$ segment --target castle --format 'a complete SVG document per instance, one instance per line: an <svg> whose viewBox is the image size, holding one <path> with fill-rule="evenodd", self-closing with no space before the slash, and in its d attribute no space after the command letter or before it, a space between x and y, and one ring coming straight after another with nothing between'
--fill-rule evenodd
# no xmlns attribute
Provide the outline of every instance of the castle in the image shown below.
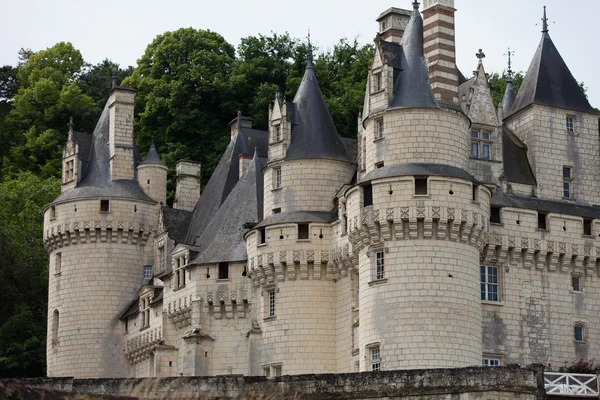
<svg viewBox="0 0 600 400"><path fill-rule="evenodd" d="M600 357L600 281L600 166L599 119L553 44L545 21L541 41L516 97L510 79L500 108L494 107L481 52L474 76L466 80L455 63L454 0L424 0L422 15L417 2L411 10L391 8L381 14L357 141L339 137L309 61L299 90L291 103L277 96L269 110L269 132L252 129L252 120L239 115L231 122L231 141L201 195L199 163L179 161L174 207L166 206L167 169L153 146L142 160L133 137L134 90L115 86L92 135L70 129L63 157L62 194L44 210L44 242L50 255L47 358L48 376L113 377L252 375L276 376L300 374L559 362Z"/></svg>

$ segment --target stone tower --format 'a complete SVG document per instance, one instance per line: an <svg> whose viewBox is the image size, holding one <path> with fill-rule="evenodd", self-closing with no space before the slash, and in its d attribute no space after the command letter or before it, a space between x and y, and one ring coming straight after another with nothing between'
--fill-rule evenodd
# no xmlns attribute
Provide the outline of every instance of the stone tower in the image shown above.
<svg viewBox="0 0 600 400"><path fill-rule="evenodd" d="M355 167L332 121L309 59L305 73L293 102L283 102L278 96L269 112L269 138L268 161L264 169L264 220L246 235L250 275L264 303L258 305L257 313L261 323L262 336L260 363L266 375L332 372L336 370L335 337L335 283L329 267L332 238L330 222L336 218L334 199L340 184L351 182Z"/></svg>
<svg viewBox="0 0 600 400"><path fill-rule="evenodd" d="M133 90L115 86L92 135L70 131L64 154L62 193L44 211L44 242L50 256L49 281L47 359L47 376L102 377L120 377L128 375L118 314L132 301L143 281L143 265L152 264L152 248L146 242L156 223L160 200L164 202L164 188L166 173L161 165L148 163L152 150L146 160L146 166L141 165L139 175L150 181L151 189L145 192L136 179L136 166L140 161L133 138ZM149 174L143 171L148 168L157 170Z"/></svg>
<svg viewBox="0 0 600 400"><path fill-rule="evenodd" d="M356 297L360 307L356 316L354 339L360 352L360 370L461 367L481 364L481 321L479 259L487 237L491 192L468 173L470 154L470 121L457 104L458 74L453 56L434 58L432 48L439 45L433 30L443 26L445 46L454 47L453 22L453 1L427 1L425 13L427 20L425 38L433 37L425 47L428 56L429 69L425 58L423 21L416 2L400 45L378 39L369 80L359 141L358 185L347 190L344 205L349 226L349 237L358 258ZM446 70L451 77L441 79Z"/></svg>

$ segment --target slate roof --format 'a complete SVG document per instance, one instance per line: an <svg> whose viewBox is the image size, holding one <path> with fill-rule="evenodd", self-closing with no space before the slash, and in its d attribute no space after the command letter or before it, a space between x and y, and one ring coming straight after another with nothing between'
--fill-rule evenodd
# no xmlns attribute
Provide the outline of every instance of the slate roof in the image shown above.
<svg viewBox="0 0 600 400"><path fill-rule="evenodd" d="M165 229L168 233L170 238L174 240L177 244L185 242L186 235L192 214L192 212L190 211L175 209L168 206L163 206L162 211L163 212Z"/></svg>
<svg viewBox="0 0 600 400"><path fill-rule="evenodd" d="M246 247L243 235L248 231L242 227L247 221L256 223L262 220L263 208L263 177L262 170L268 159L259 156L255 153L254 157L247 170L204 230L203 233L195 243L199 248L198 256L193 259L192 264L202 264L224 262L242 261L247 259Z"/></svg>
<svg viewBox="0 0 600 400"><path fill-rule="evenodd" d="M337 212L307 211L295 211L291 212L284 212L267 216L267 217L254 227L257 228L261 228L273 225L287 223L308 223L312 222L327 223L334 221L338 218Z"/></svg>
<svg viewBox="0 0 600 400"><path fill-rule="evenodd" d="M352 162L334 124L324 99L317 80L310 62L308 62L304 76L293 101L293 111L291 133L291 141L286 154L286 159L313 159L317 158L338 160Z"/></svg>
<svg viewBox="0 0 600 400"><path fill-rule="evenodd" d="M423 51L423 21L417 5L414 9L410 20L406 28L400 44L402 48L400 53L392 65L399 65L401 68L394 68L394 94L388 108L392 109L399 108L439 108L430 85L429 78L429 74Z"/></svg>
<svg viewBox="0 0 600 400"><path fill-rule="evenodd" d="M258 157L268 157L268 132L246 128L241 128L235 135L233 140L229 144L202 193L194 209L184 243L190 244L194 244L200 237L210 222L235 186L239 179L239 154L248 154L253 155L256 149Z"/></svg>
<svg viewBox="0 0 600 400"><path fill-rule="evenodd" d="M510 116L532 104L537 104L594 114L598 113L590 105L583 92L562 58L550 37L548 32L544 31L539 45L512 107L506 116Z"/></svg>
<svg viewBox="0 0 600 400"><path fill-rule="evenodd" d="M534 174L527 157L527 146L507 127L503 125L503 158L504 176L509 182L536 186L537 184Z"/></svg>
<svg viewBox="0 0 600 400"><path fill-rule="evenodd" d="M101 197L108 198L113 197L135 199L155 203L142 189L136 179L128 180L112 180L110 173L109 132L109 125L110 119L108 105L108 101L94 130L89 151L89 160L85 169L82 169L82 178L75 188L69 189L60 194L54 201L54 203L70 200ZM138 162L139 160L134 151L134 161ZM85 142L87 139L82 135L78 135ZM85 150L80 147L80 152ZM135 141L133 144L135 149Z"/></svg>
<svg viewBox="0 0 600 400"><path fill-rule="evenodd" d="M502 117L503 119L507 117L509 112L514 104L516 95L513 86L513 80L510 75L507 80L507 84L503 98L501 104L503 112Z"/></svg>
<svg viewBox="0 0 600 400"><path fill-rule="evenodd" d="M361 179L359 183L364 184L374 180L385 178L403 176L437 176L452 177L478 182L471 174L464 170L456 167L443 164L429 163L407 163L405 164L386 166L374 170L370 172Z"/></svg>
<svg viewBox="0 0 600 400"><path fill-rule="evenodd" d="M146 164L150 164L165 165L160 158L157 151L153 141L148 152L144 158L140 165Z"/></svg>
<svg viewBox="0 0 600 400"><path fill-rule="evenodd" d="M496 192L492 198L492 206L520 208L560 214L576 216L596 219L600 219L600 207L585 205L569 202L553 200L520 195L502 193Z"/></svg>

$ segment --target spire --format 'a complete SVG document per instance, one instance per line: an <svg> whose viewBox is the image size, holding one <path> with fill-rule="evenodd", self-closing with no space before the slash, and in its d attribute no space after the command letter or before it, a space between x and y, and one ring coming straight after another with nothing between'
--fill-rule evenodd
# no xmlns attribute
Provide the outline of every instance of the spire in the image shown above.
<svg viewBox="0 0 600 400"><path fill-rule="evenodd" d="M73 121L73 117L70 117L70 120L68 124L67 125L69 129L68 133L70 137L73 134L75 125Z"/></svg>
<svg viewBox="0 0 600 400"><path fill-rule="evenodd" d="M394 96L389 105L389 108L439 108L434 96L429 79L429 73L424 56L423 45L423 20L419 11L419 3L415 0L411 17L400 43L402 47L402 64L403 68L399 70L394 83Z"/></svg>
<svg viewBox="0 0 600 400"><path fill-rule="evenodd" d="M140 164L155 164L164 165L164 164L160 158L156 149L153 138L151 144L151 145L149 150L143 160Z"/></svg>
<svg viewBox="0 0 600 400"><path fill-rule="evenodd" d="M308 49L307 60L307 64L306 68L312 68L313 66L313 61L312 56L313 58L312 51L312 47L310 37L310 29L308 32Z"/></svg>
<svg viewBox="0 0 600 400"><path fill-rule="evenodd" d="M509 46L508 51L505 55L508 55L507 85L505 91L501 104L502 110L502 119L506 118L514 102L516 95L513 88L513 76L511 56L515 54L513 50L512 52Z"/></svg>
<svg viewBox="0 0 600 400"><path fill-rule="evenodd" d="M548 26L548 20L546 12L546 6L544 6L543 19L542 17L543 27L542 32L545 33L546 33L549 31Z"/></svg>

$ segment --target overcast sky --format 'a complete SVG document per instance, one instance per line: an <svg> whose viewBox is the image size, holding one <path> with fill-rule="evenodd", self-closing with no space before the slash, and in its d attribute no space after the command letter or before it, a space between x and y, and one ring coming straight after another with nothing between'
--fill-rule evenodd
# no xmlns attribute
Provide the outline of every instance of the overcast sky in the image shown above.
<svg viewBox="0 0 600 400"><path fill-rule="evenodd" d="M322 50L330 48L342 38L357 38L362 43L372 42L378 28L376 19L381 12L390 7L410 9L412 0L302 0L298 1L242 0L213 1L201 0L106 0L100 1L78 0L0 0L3 16L0 26L0 65L17 63L18 50L22 47L37 51L51 46L60 41L68 41L81 51L86 62L97 63L106 57L123 66L133 65L156 35L183 27L215 30L234 46L238 45L240 38L252 35L289 32L293 37L305 38L309 28L312 40ZM551 37L576 79L585 82L592 105L600 108L600 85L598 41L600 6L599 0L456 0L456 38L458 67L469 78L478 63L475 54L480 47L488 57L483 61L487 72L501 71L506 68L506 53L509 46L515 51L513 70L526 71L541 37L541 20L544 4L548 7Z"/></svg>

